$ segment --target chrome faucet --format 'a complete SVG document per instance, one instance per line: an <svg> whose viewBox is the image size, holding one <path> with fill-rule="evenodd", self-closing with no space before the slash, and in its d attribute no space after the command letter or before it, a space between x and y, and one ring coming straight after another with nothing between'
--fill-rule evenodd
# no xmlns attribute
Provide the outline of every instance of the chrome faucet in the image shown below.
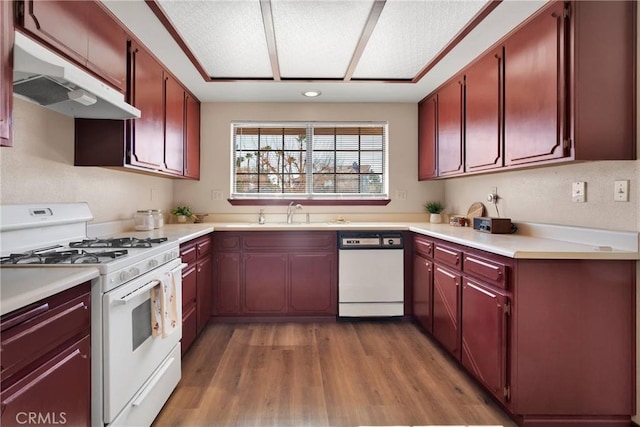
<svg viewBox="0 0 640 427"><path fill-rule="evenodd" d="M301 204L297 204L296 205L294 201L291 201L287 209L287 224L291 224L293 219L293 216L296 210L299 210L303 208Z"/></svg>

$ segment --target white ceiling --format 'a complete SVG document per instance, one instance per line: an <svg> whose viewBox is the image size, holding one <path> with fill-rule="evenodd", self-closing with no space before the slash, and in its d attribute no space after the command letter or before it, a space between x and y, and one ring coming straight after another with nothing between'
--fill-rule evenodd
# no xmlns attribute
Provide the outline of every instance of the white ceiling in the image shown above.
<svg viewBox="0 0 640 427"><path fill-rule="evenodd" d="M303 78L296 81L206 81L169 34L143 0L101 0L202 102L417 102L546 3L546 0L505 0L443 59L416 83L345 81L328 82L311 80L344 77L374 0L270 0L274 32L276 38L278 71L283 78ZM485 4L485 0L387 0L372 32L353 70L353 78L371 78L386 80L394 78L411 79L426 65ZM207 72L215 78L273 78L259 0L212 1L161 0L160 4ZM321 90L322 96L311 99L300 94L309 89Z"/></svg>

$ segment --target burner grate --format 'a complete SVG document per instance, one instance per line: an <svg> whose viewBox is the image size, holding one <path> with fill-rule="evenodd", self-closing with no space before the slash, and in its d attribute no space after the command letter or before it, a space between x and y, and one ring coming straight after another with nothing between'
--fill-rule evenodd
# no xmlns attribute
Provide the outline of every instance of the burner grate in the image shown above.
<svg viewBox="0 0 640 427"><path fill-rule="evenodd" d="M149 238L141 239L133 237L126 237L122 238L94 239L83 240L78 242L73 242L69 243L69 247L74 248L147 248L151 248L154 244L158 244L169 240L165 237L159 238Z"/></svg>
<svg viewBox="0 0 640 427"><path fill-rule="evenodd" d="M29 264L47 264L51 265L60 264L93 264L102 263L104 259L113 259L127 255L128 251L123 249L118 250L95 252L90 252L83 250L68 250L37 253L39 251L29 251L24 253L12 254L8 256L0 258L0 264L6 265Z"/></svg>

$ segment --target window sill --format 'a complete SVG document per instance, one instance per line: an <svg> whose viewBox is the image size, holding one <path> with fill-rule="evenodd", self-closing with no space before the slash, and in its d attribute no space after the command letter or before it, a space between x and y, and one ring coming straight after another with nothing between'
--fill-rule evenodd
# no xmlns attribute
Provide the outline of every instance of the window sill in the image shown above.
<svg viewBox="0 0 640 427"><path fill-rule="evenodd" d="M306 199L227 199L230 204L234 206L286 206L292 202L300 203L306 206L387 206L392 201L389 199L313 199Z"/></svg>

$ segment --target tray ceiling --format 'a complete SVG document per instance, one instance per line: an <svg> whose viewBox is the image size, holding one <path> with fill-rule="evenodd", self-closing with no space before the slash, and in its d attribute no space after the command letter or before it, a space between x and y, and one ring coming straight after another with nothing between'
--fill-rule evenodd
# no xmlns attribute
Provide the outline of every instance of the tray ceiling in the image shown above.
<svg viewBox="0 0 640 427"><path fill-rule="evenodd" d="M203 102L413 102L419 101L545 4L547 0L214 0L100 0L187 87ZM322 91L322 96L311 99L302 97L301 93L310 89Z"/></svg>
<svg viewBox="0 0 640 427"><path fill-rule="evenodd" d="M491 2L484 0L244 0L237 1L221 0L192 1L157 0L158 4L174 29L211 79L300 79L323 80L341 79L398 80L413 80L428 63Z"/></svg>

